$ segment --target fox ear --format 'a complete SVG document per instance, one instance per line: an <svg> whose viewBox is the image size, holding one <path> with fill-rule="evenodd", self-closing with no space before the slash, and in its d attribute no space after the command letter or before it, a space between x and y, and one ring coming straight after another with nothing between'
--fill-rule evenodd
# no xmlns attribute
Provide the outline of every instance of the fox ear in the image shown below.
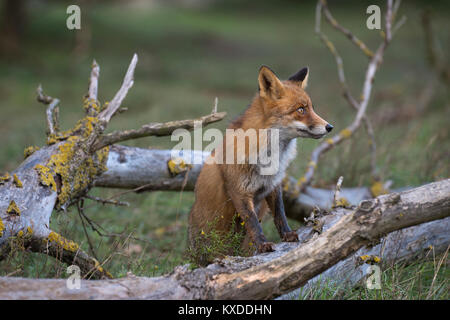
<svg viewBox="0 0 450 320"><path fill-rule="evenodd" d="M288 80L296 82L300 82L299 83L303 89L306 88L308 81L309 75L309 71L308 67L304 67L296 73L289 78Z"/></svg>
<svg viewBox="0 0 450 320"><path fill-rule="evenodd" d="M260 96L263 97L269 97L273 99L278 99L282 97L284 93L284 86L271 69L266 66L262 66L259 71L258 79Z"/></svg>

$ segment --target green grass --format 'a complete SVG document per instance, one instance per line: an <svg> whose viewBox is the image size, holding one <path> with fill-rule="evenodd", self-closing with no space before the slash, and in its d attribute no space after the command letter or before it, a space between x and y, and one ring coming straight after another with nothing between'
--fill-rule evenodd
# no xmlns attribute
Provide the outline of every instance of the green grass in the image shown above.
<svg viewBox="0 0 450 320"><path fill-rule="evenodd" d="M147 122L192 118L210 112L215 97L219 96L219 110L228 112L227 120L212 126L222 129L247 106L255 92L257 72L262 63L268 65L283 79L307 64L311 71L308 90L318 113L333 124L337 133L349 124L354 114L341 96L333 58L314 34L314 5L284 1L278 6L266 4L256 6L250 2L226 4L200 9L165 7L138 8L121 4L110 5L98 4L82 10L85 21L90 23L92 37L87 51L80 56L73 53L75 33L65 28L65 7L56 3L34 8L29 14L29 22L19 56L0 58L0 147L0 172L11 171L22 161L24 148L31 145L43 146L45 142L45 125L44 106L36 103L35 90L40 82L46 94L60 98L61 128L71 128L82 115L82 97L86 91L91 62L94 57L101 66L99 97L102 102L110 100L120 85L123 75L134 52L139 54L134 86L123 104L130 110L114 118L108 130L135 128ZM394 187L420 184L449 177L448 152L450 145L448 122L450 112L446 88L439 87L425 112L408 117L409 111L414 111L417 95L433 75L425 59L423 38L419 18L423 4L416 2L402 3L401 13L408 15L408 22L396 35L377 74L368 113L373 120L378 148L378 166L383 180L392 179ZM100 236L88 227L88 232L99 260L106 261L104 267L116 277L124 276L129 270L137 275L152 276L167 273L175 266L186 262L187 216L194 199L191 192L154 192L141 194L126 193L119 199L132 203L130 207L103 206L86 200L86 214L115 237ZM344 187L370 185L368 144L365 132L362 128L352 140L331 151L320 161L314 185L328 187L334 185L338 177L344 175ZM27 277L66 277L64 266L45 256L16 252L8 259L0 262L0 275L11 274ZM367 59L343 36L325 25L324 30L334 42L343 57L348 81L356 97L361 88ZM334 16L372 48L380 41L379 33L365 29L365 4L352 1L348 6L339 7L331 4ZM80 244L84 250L90 251L76 208L72 208L66 213L54 213L50 227ZM300 177L305 170L309 154L319 142L315 140L300 140L298 158L289 169L290 174ZM444 52L448 52L449 23L444 6L435 8L435 22ZM394 268L383 271L385 299L402 297L388 288L399 283L398 270ZM169 138L151 138L129 141L125 144L141 147L169 148L174 145ZM264 232L271 241L280 241L270 218L263 221ZM379 298L362 288L340 298ZM398 108L405 111L390 122L383 122L383 115ZM109 197L120 191L96 189L91 192L94 196ZM435 271L423 266L419 273L424 284ZM437 282L447 288L448 273L439 272ZM425 298L416 290L412 290L406 297ZM414 265L402 268L404 274L418 270ZM331 298L330 293L320 293L316 298ZM289 221L293 228L298 228L299 222Z"/></svg>
<svg viewBox="0 0 450 320"><path fill-rule="evenodd" d="M449 280L450 274L446 262L448 258L447 253L435 256L433 250L428 250L427 256L407 265L402 262L393 263L389 265L385 264L381 265L380 289L369 289L366 284L364 279L354 286L349 286L345 284L338 285L330 279L326 280L320 279L310 287L301 289L296 299L316 299L324 300L335 299L358 300L386 300L432 299L435 300L440 299L445 300L449 300Z"/></svg>

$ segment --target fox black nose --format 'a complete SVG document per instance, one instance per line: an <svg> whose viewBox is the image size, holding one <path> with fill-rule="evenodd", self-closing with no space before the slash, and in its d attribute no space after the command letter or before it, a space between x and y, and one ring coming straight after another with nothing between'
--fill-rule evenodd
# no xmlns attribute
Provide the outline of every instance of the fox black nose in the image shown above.
<svg viewBox="0 0 450 320"><path fill-rule="evenodd" d="M327 124L326 127L325 126L327 132L330 132L333 128L334 127L330 124Z"/></svg>

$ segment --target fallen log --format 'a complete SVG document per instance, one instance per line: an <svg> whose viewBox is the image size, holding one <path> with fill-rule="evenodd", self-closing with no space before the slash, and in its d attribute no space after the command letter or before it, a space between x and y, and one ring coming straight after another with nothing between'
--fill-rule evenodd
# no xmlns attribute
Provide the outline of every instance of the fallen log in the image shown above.
<svg viewBox="0 0 450 320"><path fill-rule="evenodd" d="M94 182L95 187L134 189L138 192L159 190L176 191L192 191L202 167L202 162L209 156L208 152L190 150L178 155L186 165L184 172L172 173L168 165L171 160L171 150L146 149L117 145L110 146L108 161L106 165L108 170L96 178ZM314 207L318 207L323 210L329 210L333 203L334 190L318 189L320 188L307 187L303 193L296 195L291 192L284 192L285 210L288 217L303 222L304 218L308 217ZM364 187L358 188L342 188L341 197L346 199L350 205L357 205L361 200L373 198L368 187ZM286 190L295 189L296 180L290 177L286 182ZM196 159L195 164L188 164L188 159Z"/></svg>
<svg viewBox="0 0 450 320"><path fill-rule="evenodd" d="M376 244L385 235L395 231L435 220L443 219L450 216L450 178L403 192L380 196L374 199L362 201L356 209L336 208L329 216L337 221L327 229L313 228L314 232L311 236L302 236L303 243L280 243L275 246L275 251L247 258L237 257L230 257L212 264L205 268L190 270L188 266L177 267L171 274L154 278L132 277L110 280L88 281L82 280L80 290L67 289L65 279L48 280L0 277L0 299L44 299L118 299L122 298L151 299L266 299L278 297L306 284L311 279L356 252L362 247Z"/></svg>
<svg viewBox="0 0 450 320"><path fill-rule="evenodd" d="M378 265L381 270L385 267L400 263L407 265L413 262L430 256L442 254L450 247L450 217L440 220L433 221L393 232L381 239L380 243L372 247L364 246L347 258L341 261L332 267L308 281L304 286L278 298L279 299L294 299L305 297L316 288L324 284L334 289L336 294L344 290L353 288L357 285L364 285L373 270L372 264ZM325 216L323 230L328 229L333 223L335 217ZM304 228L305 230L299 232L301 237L307 236L311 232L310 228Z"/></svg>

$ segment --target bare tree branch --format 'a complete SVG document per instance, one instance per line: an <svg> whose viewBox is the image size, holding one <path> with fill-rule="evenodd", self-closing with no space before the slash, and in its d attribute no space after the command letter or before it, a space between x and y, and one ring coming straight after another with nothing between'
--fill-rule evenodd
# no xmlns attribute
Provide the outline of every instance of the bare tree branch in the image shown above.
<svg viewBox="0 0 450 320"><path fill-rule="evenodd" d="M88 199L98 202L105 205L105 204L109 204L119 206L129 206L131 205L127 202L119 201L115 200L103 199L101 198L88 195L85 196L85 198Z"/></svg>
<svg viewBox="0 0 450 320"><path fill-rule="evenodd" d="M326 152L343 141L351 137L360 126L361 122L365 115L370 98L375 74L383 59L384 52L390 41L390 39L382 42L369 62L365 75L365 78L358 110L356 115L352 123L338 134L331 138L330 138L323 142L312 152L309 164L305 175L298 180L298 187L295 192L297 194L301 192L305 187L311 183L320 157ZM319 0L317 5L318 7L316 12L320 12L322 4L321 0ZM392 6L392 2L388 0L388 6ZM388 11L392 10L392 8L388 8ZM390 24L385 27L390 28Z"/></svg>
<svg viewBox="0 0 450 320"><path fill-rule="evenodd" d="M98 83L100 68L95 59L94 59L92 64L92 68L90 77L88 93L88 98L95 101L97 100L98 92Z"/></svg>
<svg viewBox="0 0 450 320"><path fill-rule="evenodd" d="M336 185L335 190L333 201L333 207L338 207L340 196L341 188L343 181L343 176L340 176Z"/></svg>
<svg viewBox="0 0 450 320"><path fill-rule="evenodd" d="M46 110L46 115L48 135L55 135L58 130L58 126L59 121L58 117L59 111L58 105L59 103L59 99L50 97L43 94L42 86L40 84L37 89L37 100L42 103L49 105Z"/></svg>
<svg viewBox="0 0 450 320"><path fill-rule="evenodd" d="M134 73L137 62L138 62L138 58L136 54L134 54L124 78L123 83L121 87L114 97L109 103L107 108L101 112L99 116L99 120L104 121L102 122L108 123L113 115L117 112L120 107L122 102L126 96L129 90L134 84Z"/></svg>
<svg viewBox="0 0 450 320"><path fill-rule="evenodd" d="M319 36L319 37L333 55L336 61L337 68L338 72L338 77L343 93L344 98L348 101L349 105L355 110L358 110L360 106L358 102L354 98L351 94L348 86L346 81L344 69L343 61L336 48L330 40L326 36L321 30L321 12L323 9L322 2L317 4L316 11L316 22L315 31ZM369 137L369 144L371 152L371 174L373 178L377 178L376 155L376 142L373 127L369 119L365 113L363 119L366 130ZM329 12L328 16L328 22L334 21L335 24L337 24L336 20L330 19L331 15L326 7L325 9Z"/></svg>
<svg viewBox="0 0 450 320"><path fill-rule="evenodd" d="M392 32L391 34L392 28L392 22L393 14L392 10L393 4L393 0L387 0L387 6L385 20L386 28L385 35L386 33L385 39L386 43L389 43L391 41L392 37Z"/></svg>
<svg viewBox="0 0 450 320"><path fill-rule="evenodd" d="M106 146L114 144L118 142L151 136L167 136L172 134L177 129L181 128L189 130L193 130L195 125L199 125L204 126L221 120L226 116L226 112L221 112L219 113L214 113L195 119L172 121L164 123L151 123L143 125L140 129L134 129L123 131L117 131L101 136L93 147L93 150L98 150Z"/></svg>
<svg viewBox="0 0 450 320"><path fill-rule="evenodd" d="M374 54L367 46L350 31L339 24L335 18L332 15L328 8L327 3L325 0L319 0L324 13L327 20L334 28L341 32L355 45L369 58L373 58Z"/></svg>

